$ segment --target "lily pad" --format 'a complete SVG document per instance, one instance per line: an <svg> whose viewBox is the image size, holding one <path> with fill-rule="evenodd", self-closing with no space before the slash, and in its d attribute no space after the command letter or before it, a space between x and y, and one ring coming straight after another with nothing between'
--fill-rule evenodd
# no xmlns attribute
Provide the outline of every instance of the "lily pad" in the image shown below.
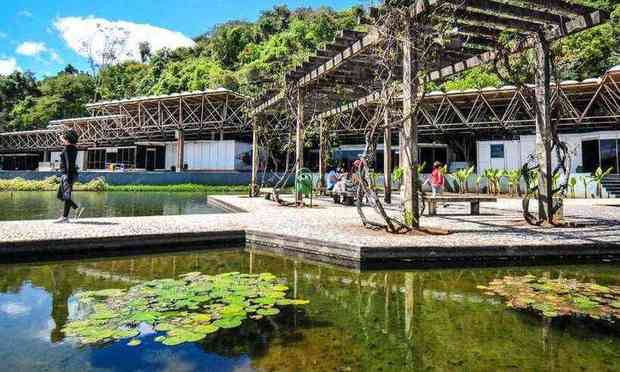
<svg viewBox="0 0 620 372"><path fill-rule="evenodd" d="M218 327L225 329L235 328L241 326L242 322L239 318L222 318L224 319L219 319L214 322L213 324Z"/></svg>
<svg viewBox="0 0 620 372"><path fill-rule="evenodd" d="M76 298L91 312L86 312L82 318L70 321L62 328L65 335L76 338L81 344L91 344L131 338L127 345L136 345L141 341L136 338L140 333L139 326L148 325L158 332L165 332L165 335L158 335L154 340L169 346L198 341L216 332L221 328L228 329L239 327L249 317L254 320L280 313L274 306L282 306L307 304L306 300L291 300L285 298L288 287L280 283L274 275L268 273L254 274L227 273L218 275L208 275L195 272L183 275L178 279L161 279L140 283L126 290L114 289L77 293Z"/></svg>
<svg viewBox="0 0 620 372"><path fill-rule="evenodd" d="M141 340L137 339L133 338L135 339L131 339L127 344L129 346L137 346L141 344Z"/></svg>
<svg viewBox="0 0 620 372"><path fill-rule="evenodd" d="M553 279L546 277L539 278L529 275L521 277L514 277L508 276L493 281L487 286L478 286L485 294L498 295L506 299L507 306L517 309L529 310L550 318L566 316L573 316L604 320L614 322L620 319L620 287L605 286L594 283L583 283L576 280L563 278Z"/></svg>
<svg viewBox="0 0 620 372"><path fill-rule="evenodd" d="M259 315L268 316L276 315L280 313L280 310L276 308L264 308L257 310L257 312L255 312Z"/></svg>

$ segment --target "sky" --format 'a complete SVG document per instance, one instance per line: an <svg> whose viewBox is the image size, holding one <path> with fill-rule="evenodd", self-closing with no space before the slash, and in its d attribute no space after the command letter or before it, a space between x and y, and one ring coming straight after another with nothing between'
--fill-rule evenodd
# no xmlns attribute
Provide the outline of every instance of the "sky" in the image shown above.
<svg viewBox="0 0 620 372"><path fill-rule="evenodd" d="M0 8L0 75L9 74L15 70L35 72L38 78L54 75L69 63L81 70L89 70L86 55L96 55L105 42L99 29L104 28L113 32L122 32L128 36L123 59L138 59L138 43L148 41L154 50L166 47L192 46L193 38L208 31L215 25L232 20L256 20L262 10L270 9L275 5L286 4L291 8L328 6L338 10L348 8L353 5L369 5L371 0L139 0L5 0Z"/></svg>

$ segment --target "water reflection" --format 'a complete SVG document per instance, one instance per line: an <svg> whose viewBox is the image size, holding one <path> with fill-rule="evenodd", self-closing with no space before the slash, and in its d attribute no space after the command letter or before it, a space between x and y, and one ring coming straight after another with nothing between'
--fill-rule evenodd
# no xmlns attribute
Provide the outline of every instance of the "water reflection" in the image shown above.
<svg viewBox="0 0 620 372"><path fill-rule="evenodd" d="M153 192L75 192L75 199L78 204L86 207L83 217L117 217L174 215L222 213L219 209L209 205L207 201L207 195L203 193L181 192L177 193ZM57 218L62 206L58 201L54 192L0 192L0 220L25 220L48 219Z"/></svg>
<svg viewBox="0 0 620 372"><path fill-rule="evenodd" d="M620 281L620 268L613 266L579 266L561 267L398 271L362 273L257 253L229 250L206 253L166 255L32 265L0 266L0 331L13 336L14 342L0 342L0 365L17 370L76 368L90 370L235 370L308 370L317 371L352 370L414 370L437 369L502 370L509 369L532 370L617 370L620 365L620 339L617 334L577 322L545 322L530 315L508 310L496 299L483 296L475 287L497 277L527 273L570 276L580 280L617 285ZM258 322L245 321L242 328L219 332L199 343L170 347L153 342L152 337L144 337L141 347L131 348L121 342L95 347L79 348L65 340L60 330L67 320L78 315L80 310L71 297L79 291L109 288L127 288L143 280L171 277L193 271L216 273L235 271L248 272L271 272L287 280L293 296L312 300L309 306L284 310L279 316Z"/></svg>

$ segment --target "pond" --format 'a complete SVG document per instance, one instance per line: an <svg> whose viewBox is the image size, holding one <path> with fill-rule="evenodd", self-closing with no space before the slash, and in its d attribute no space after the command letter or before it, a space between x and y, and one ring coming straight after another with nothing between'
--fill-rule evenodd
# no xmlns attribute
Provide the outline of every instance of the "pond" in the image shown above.
<svg viewBox="0 0 620 372"><path fill-rule="evenodd" d="M78 205L86 207L82 217L86 218L101 217L121 217L175 215L223 213L222 209L209 205L206 193L194 192L115 192L74 192L74 199ZM59 217L62 212L62 203L56 199L56 192L0 192L0 221L20 220L54 219Z"/></svg>
<svg viewBox="0 0 620 372"><path fill-rule="evenodd" d="M215 251L37 264L0 265L0 333L6 336L0 344L0 370L161 371L248 371L475 370L571 370L616 371L620 369L620 337L616 330L582 321L545 321L533 315L508 309L496 298L486 296L475 287L506 275L532 274L568 277L610 285L620 283L620 269L617 265L425 270L358 272L237 249ZM95 345L79 345L60 331L68 322L83 315L75 294L89 290L126 289L147 280L178 277L189 272L212 274L232 272L274 274L289 287L287 297L308 299L310 304L283 308L279 314L259 320L245 319L240 328L222 329L200 341L168 346L155 341L158 333L144 332L139 346L128 346L127 340Z"/></svg>

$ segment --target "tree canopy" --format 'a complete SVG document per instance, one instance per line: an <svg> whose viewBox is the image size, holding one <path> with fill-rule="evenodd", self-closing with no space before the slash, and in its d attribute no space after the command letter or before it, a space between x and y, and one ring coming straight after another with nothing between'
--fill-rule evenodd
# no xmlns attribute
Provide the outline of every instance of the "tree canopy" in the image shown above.
<svg viewBox="0 0 620 372"><path fill-rule="evenodd" d="M102 66L99 70L88 73L78 71L70 64L56 75L37 80L32 73L15 72L6 76L0 76L0 130L25 130L45 127L50 120L86 115L85 104L95 99L118 99L146 95L156 95L221 87L232 89L248 95L256 94L261 85L282 79L285 72L301 62L317 48L332 40L337 31L345 29L365 29L356 22L363 9L356 7L339 12L327 7L290 9L283 5L264 11L255 22L233 21L222 24L195 38L196 44L193 48L163 49L153 53L148 42L140 43L140 60ZM581 2L611 11L611 22L570 37L554 46L560 61L562 77L568 79L581 79L600 76L609 68L620 63L620 7L615 0L581 0ZM498 86L503 83L493 72L485 68L478 68L466 72L435 88L450 90Z"/></svg>

